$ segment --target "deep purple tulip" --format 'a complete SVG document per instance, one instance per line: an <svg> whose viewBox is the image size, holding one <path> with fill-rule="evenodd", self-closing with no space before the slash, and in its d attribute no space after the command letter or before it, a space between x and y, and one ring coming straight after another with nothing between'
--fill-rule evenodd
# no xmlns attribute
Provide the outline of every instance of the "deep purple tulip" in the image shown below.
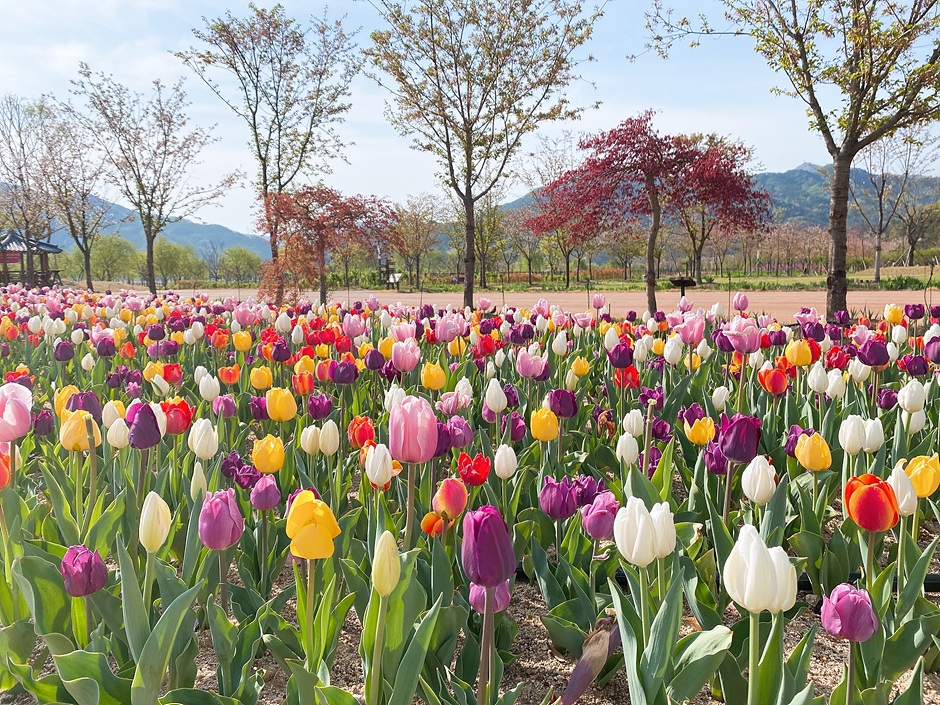
<svg viewBox="0 0 940 705"><path fill-rule="evenodd" d="M328 417L332 413L333 407L332 399L327 395L319 393L309 395L307 405L308 413L314 420L321 420Z"/></svg>
<svg viewBox="0 0 940 705"><path fill-rule="evenodd" d="M612 539L614 522L619 506L617 501L612 492L605 491L598 494L590 504L581 507L582 525L588 536L597 541L608 540Z"/></svg>
<svg viewBox="0 0 940 705"><path fill-rule="evenodd" d="M758 418L741 414L736 414L730 419L722 413L719 443L722 452L729 461L744 464L748 463L756 457L761 436L761 423Z"/></svg>
<svg viewBox="0 0 940 705"><path fill-rule="evenodd" d="M908 355L910 354L904 356L903 361L905 370L909 375L917 377L926 375L928 371L928 363L926 358L922 355Z"/></svg>
<svg viewBox="0 0 940 705"><path fill-rule="evenodd" d="M507 409L516 409L519 405L519 396L517 391L513 385L508 383L503 386L503 391L507 399Z"/></svg>
<svg viewBox="0 0 940 705"><path fill-rule="evenodd" d="M100 424L102 419L102 408L97 395L93 392L78 392L70 396L66 404L66 409L73 412L78 411L85 411L91 414L96 423Z"/></svg>
<svg viewBox="0 0 940 705"><path fill-rule="evenodd" d="M286 342L282 339L276 339L271 348L271 361L283 363L290 359L291 356L290 349Z"/></svg>
<svg viewBox="0 0 940 705"><path fill-rule="evenodd" d="M83 545L73 545L68 548L62 560L60 569L64 581L66 592L72 597L82 597L93 594L104 587L108 578L108 570L97 550L91 551Z"/></svg>
<svg viewBox="0 0 940 705"><path fill-rule="evenodd" d="M9 344L5 342L0 343L0 358L9 356L11 352Z"/></svg>
<svg viewBox="0 0 940 705"><path fill-rule="evenodd" d="M801 327L803 337L807 339L811 339L817 342L822 342L825 337L825 331L822 325L817 321L811 321L803 324Z"/></svg>
<svg viewBox="0 0 940 705"><path fill-rule="evenodd" d="M608 351L608 359L613 367L619 369L624 369L633 364L634 357L633 350L627 342L620 342Z"/></svg>
<svg viewBox="0 0 940 705"><path fill-rule="evenodd" d="M138 450L148 449L154 447L160 443L162 436L154 411L149 404L140 404L137 408L129 427L128 441L130 446Z"/></svg>
<svg viewBox="0 0 940 705"><path fill-rule="evenodd" d="M931 306L929 310L931 318L940 319L940 305L935 306Z"/></svg>
<svg viewBox="0 0 940 705"><path fill-rule="evenodd" d="M229 394L223 394L215 398L212 403L213 412L216 416L220 416L224 418L230 418L236 415L237 411L237 407L233 397Z"/></svg>
<svg viewBox="0 0 940 705"><path fill-rule="evenodd" d="M471 444L474 439L474 433L468 422L463 417L454 415L447 421L446 425L450 433L452 447L458 449L463 448Z"/></svg>
<svg viewBox="0 0 940 705"><path fill-rule="evenodd" d="M437 442L434 457L442 457L450 453L453 447L451 432L447 424L437 421Z"/></svg>
<svg viewBox="0 0 940 705"><path fill-rule="evenodd" d="M516 410L508 414L504 414L501 418L501 433L505 434L507 423L510 427L510 438L512 442L517 442L521 440L525 437L527 430L524 418Z"/></svg>
<svg viewBox="0 0 940 705"><path fill-rule="evenodd" d="M138 369L128 370L125 376L125 382L128 384L135 383L139 385L143 383L142 371Z"/></svg>
<svg viewBox="0 0 940 705"><path fill-rule="evenodd" d="M269 419L269 417L266 406L266 398L252 396L249 402L249 409L253 420L258 421L264 421Z"/></svg>
<svg viewBox="0 0 940 705"><path fill-rule="evenodd" d="M706 446L703 452L706 470L711 474L722 476L727 475L728 463L718 444L711 440Z"/></svg>
<svg viewBox="0 0 940 705"><path fill-rule="evenodd" d="M908 319L913 320L919 320L924 318L926 312L925 309L925 305L921 303L914 303L904 305L904 312Z"/></svg>
<svg viewBox="0 0 940 705"><path fill-rule="evenodd" d="M339 385L346 385L353 384L356 380L359 374L357 365L353 362L347 361L340 361L336 366L330 368L330 373L331 381Z"/></svg>
<svg viewBox="0 0 940 705"><path fill-rule="evenodd" d="M672 425L666 420L655 417L651 421L651 434L654 442L667 443L672 439Z"/></svg>
<svg viewBox="0 0 940 705"><path fill-rule="evenodd" d="M43 409L33 415L33 431L36 436L46 436L51 435L54 431L54 421L51 409Z"/></svg>
<svg viewBox="0 0 940 705"><path fill-rule="evenodd" d="M555 481L551 476L546 476L541 490L539 494L539 501L542 511L553 520L561 520L571 518L577 509L577 487L571 483L568 477L564 477L560 482Z"/></svg>
<svg viewBox="0 0 940 705"><path fill-rule="evenodd" d="M493 330L497 327L496 324L497 323L496 319L485 319L480 321L479 326L479 334L482 336L487 336L491 334Z"/></svg>
<svg viewBox="0 0 940 705"><path fill-rule="evenodd" d="M213 493L211 492L206 495L198 520L198 535L203 544L211 550L225 550L236 544L240 539L244 531L244 520L238 505L233 487Z"/></svg>
<svg viewBox="0 0 940 705"><path fill-rule="evenodd" d="M678 414L678 422L681 424L687 424L691 427L697 421L705 417L706 415L704 410L700 404L696 402L689 406L681 408Z"/></svg>
<svg viewBox="0 0 940 705"><path fill-rule="evenodd" d="M509 586L509 580L494 588L493 599L493 614L503 611L508 608L511 601L511 594ZM484 614L485 608L485 594L486 588L471 582L469 590L469 601L473 610L480 614Z"/></svg>
<svg viewBox="0 0 940 705"><path fill-rule="evenodd" d="M734 352L734 348L730 339L725 335L723 330L719 329L715 329L712 334L712 341L718 351L725 353L730 353Z"/></svg>
<svg viewBox="0 0 940 705"><path fill-rule="evenodd" d="M635 322L637 318L637 312L633 310L629 310L626 315L626 320L631 323Z"/></svg>
<svg viewBox="0 0 940 705"><path fill-rule="evenodd" d="M831 324L827 324L824 326L825 334L829 336L829 337L832 342L837 344L841 341L842 337L843 330L840 326Z"/></svg>
<svg viewBox="0 0 940 705"><path fill-rule="evenodd" d="M554 414L560 418L571 418L577 414L577 401L574 393L566 389L556 389L549 392L547 396L549 408Z"/></svg>
<svg viewBox="0 0 940 705"><path fill-rule="evenodd" d="M662 376L665 366L665 356L654 356L647 359L646 364L646 368L657 373L657 375Z"/></svg>
<svg viewBox="0 0 940 705"><path fill-rule="evenodd" d="M867 591L858 589L848 584L844 583L835 587L829 597L824 595L821 611L821 621L824 628L835 637L848 639L853 642L864 642L874 634L878 627L878 619Z"/></svg>
<svg viewBox="0 0 940 705"><path fill-rule="evenodd" d="M785 331L781 329L779 330L771 330L767 333L769 342L773 346L785 346L787 341Z"/></svg>
<svg viewBox="0 0 940 705"><path fill-rule="evenodd" d="M243 463L239 454L238 451L232 451L220 461L220 469L223 476L229 479L233 479L235 476L237 471Z"/></svg>
<svg viewBox="0 0 940 705"><path fill-rule="evenodd" d="M112 357L116 351L114 340L109 337L104 337L99 340L96 345L96 351L99 357Z"/></svg>
<svg viewBox="0 0 940 705"><path fill-rule="evenodd" d="M187 326L181 317L173 317L168 320L166 324L169 329L173 332L183 332Z"/></svg>
<svg viewBox="0 0 940 705"><path fill-rule="evenodd" d="M261 472L255 468L252 464L243 462L236 469L233 479L238 486L245 490L251 490L263 476Z"/></svg>
<svg viewBox="0 0 940 705"><path fill-rule="evenodd" d="M166 337L166 332L164 327L160 324L151 324L146 330L146 337L155 342L162 340Z"/></svg>
<svg viewBox="0 0 940 705"><path fill-rule="evenodd" d="M486 588L495 588L509 580L515 573L517 562L507 525L500 513L494 506L485 505L478 510L466 512L463 523L463 541L461 551L462 564L468 580Z"/></svg>
<svg viewBox="0 0 940 705"><path fill-rule="evenodd" d="M645 411L649 406L651 401L654 402L653 407L656 412L662 410L664 403L664 392L662 386L652 388L642 387L638 398L641 410Z"/></svg>
<svg viewBox="0 0 940 705"><path fill-rule="evenodd" d="M264 475L259 479L251 490L250 495L250 502L253 508L259 511L266 511L274 508L280 504L281 498L281 494L276 481L273 475Z"/></svg>
<svg viewBox="0 0 940 705"><path fill-rule="evenodd" d="M164 357L171 357L176 355L179 351L179 344L175 341L171 340L167 340L160 343L158 347L159 349L159 354Z"/></svg>
<svg viewBox="0 0 940 705"><path fill-rule="evenodd" d="M74 347L70 340L60 340L54 347L54 359L59 362L66 362L72 360L74 357Z"/></svg>
<svg viewBox="0 0 940 705"><path fill-rule="evenodd" d="M542 366L542 371L532 379L536 382L542 382L546 381L550 377L551 371L551 365L547 363Z"/></svg>
<svg viewBox="0 0 940 705"><path fill-rule="evenodd" d="M366 352L364 359L365 366L368 370L375 371L381 370L386 363L385 357L379 350L372 348Z"/></svg>
<svg viewBox="0 0 940 705"><path fill-rule="evenodd" d="M885 411L891 411L897 404L897 392L887 388L882 388L878 390L877 403L880 408Z"/></svg>
<svg viewBox="0 0 940 705"><path fill-rule="evenodd" d="M646 466L648 477L652 478L657 469L662 457L662 451L657 445L651 445L649 452L649 463L647 466L643 452L638 455L638 467L642 468Z"/></svg>
<svg viewBox="0 0 940 705"><path fill-rule="evenodd" d="M935 364L940 363L940 336L930 339L924 346L924 353L928 360Z"/></svg>
<svg viewBox="0 0 940 705"><path fill-rule="evenodd" d="M811 428L804 429L798 425L795 424L790 426L785 443L785 451L788 456L795 458L795 449L800 437L804 435L811 436L816 433L815 429Z"/></svg>
<svg viewBox="0 0 940 705"><path fill-rule="evenodd" d="M890 359L885 342L877 339L871 338L859 347L858 352L858 359L863 363L872 367L881 367L888 364Z"/></svg>
<svg viewBox="0 0 940 705"><path fill-rule="evenodd" d="M839 310L834 313L834 319L835 323L841 326L849 325L850 320L850 316L848 310Z"/></svg>
<svg viewBox="0 0 940 705"><path fill-rule="evenodd" d="M125 386L125 392L126 396L130 399L140 399L142 392L140 383L134 382L128 382Z"/></svg>
<svg viewBox="0 0 940 705"><path fill-rule="evenodd" d="M603 479L598 480L592 476L583 475L579 475L574 482L576 503L578 507L583 507L592 503L599 494L606 491L606 487Z"/></svg>

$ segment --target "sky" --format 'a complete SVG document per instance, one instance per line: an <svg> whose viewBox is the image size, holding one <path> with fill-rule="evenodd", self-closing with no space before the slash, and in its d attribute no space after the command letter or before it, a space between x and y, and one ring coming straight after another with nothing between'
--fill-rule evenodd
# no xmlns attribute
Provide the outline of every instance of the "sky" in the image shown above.
<svg viewBox="0 0 940 705"><path fill-rule="evenodd" d="M10 93L34 100L45 93L66 100L81 61L136 91L146 93L155 78L169 84L185 76L191 122L212 129L217 141L205 150L192 178L194 183L207 184L234 170L246 173L243 185L198 213L195 220L221 224L240 232L255 232L254 197L249 181L256 168L247 144L249 129L172 54L198 44L191 31L228 12L244 17L248 15L248 3L191 0L0 0L4 29L0 36L0 94ZM580 79L566 90L573 104L587 107L600 100L600 108L586 110L579 122L546 124L539 133L558 138L567 130L577 135L600 132L647 109L656 110L655 125L663 134L716 133L738 139L754 149L755 171L786 171L806 162L821 164L829 162L821 137L809 130L804 104L797 99L771 94L772 87L785 87L785 78L768 68L748 37L707 38L699 47L675 46L666 61L643 49L646 39L643 16L649 5L645 0L608 0L591 40L579 54L596 60L580 64ZM336 162L324 182L346 193L372 194L399 202L421 192L445 194L439 178L440 166L431 155L410 149L410 138L399 135L383 118L388 92L361 75L352 82L351 109L338 130L346 145L346 163ZM335 0L325 9L331 19L344 15L347 29L361 28L356 36L359 45L368 45L370 31L381 26L379 14L366 0ZM283 0L287 13L302 23L323 14L326 4L318 0ZM721 15L721 4L715 0L675 0L676 13ZM521 195L527 190L519 183L508 185L506 201ZM536 149L538 138L531 134L523 148Z"/></svg>

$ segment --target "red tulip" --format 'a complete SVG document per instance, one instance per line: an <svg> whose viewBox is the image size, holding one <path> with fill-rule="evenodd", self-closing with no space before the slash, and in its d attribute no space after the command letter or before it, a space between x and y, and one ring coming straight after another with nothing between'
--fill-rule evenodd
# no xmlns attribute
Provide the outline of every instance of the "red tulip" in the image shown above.
<svg viewBox="0 0 940 705"><path fill-rule="evenodd" d="M375 431L373 422L370 417L362 416L355 416L350 423L348 429L348 439L351 446L356 449L360 448L368 441L374 441L375 437Z"/></svg>
<svg viewBox="0 0 940 705"><path fill-rule="evenodd" d="M195 409L184 399L178 397L159 403L166 416L166 433L173 435L177 435L187 432L191 426Z"/></svg>
<svg viewBox="0 0 940 705"><path fill-rule="evenodd" d="M850 478L845 488L845 501L849 517L861 528L873 532L881 532L889 530L896 525L899 519L898 503L893 488L886 482L872 474L867 473L857 477Z"/></svg>
<svg viewBox="0 0 940 705"><path fill-rule="evenodd" d="M466 453L461 453L458 459L458 471L463 482L469 486L479 486L485 483L489 475L491 464L490 459L479 453L473 459Z"/></svg>

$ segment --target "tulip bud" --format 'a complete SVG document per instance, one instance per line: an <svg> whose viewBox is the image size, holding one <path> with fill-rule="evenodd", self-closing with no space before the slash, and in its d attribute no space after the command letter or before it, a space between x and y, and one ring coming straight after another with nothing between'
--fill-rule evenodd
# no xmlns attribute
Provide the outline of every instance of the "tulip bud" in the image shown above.
<svg viewBox="0 0 940 705"><path fill-rule="evenodd" d="M926 401L926 392L924 386L916 379L912 379L898 391L898 405L906 412L913 414L924 409Z"/></svg>
<svg viewBox="0 0 940 705"><path fill-rule="evenodd" d="M198 383L199 392L201 397L208 402L213 402L219 396L221 391L219 380L214 376L210 374L205 374Z"/></svg>
<svg viewBox="0 0 940 705"><path fill-rule="evenodd" d="M393 475L393 467L391 455L386 445L382 444L378 444L367 451L365 463L365 468L366 474L371 484L380 489L384 488L390 481Z"/></svg>
<svg viewBox="0 0 940 705"><path fill-rule="evenodd" d="M510 446L503 444L497 449L494 459L494 470L497 476L504 480L508 480L515 474L518 464L515 452Z"/></svg>
<svg viewBox="0 0 940 705"><path fill-rule="evenodd" d="M625 506L619 509L614 522L614 538L619 552L631 564L644 569L656 558L656 545L655 530L652 518L643 501L636 497L629 497Z"/></svg>
<svg viewBox="0 0 940 705"><path fill-rule="evenodd" d="M139 534L140 543L148 553L155 553L161 549L169 533L171 518L171 514L168 504L156 493L151 490L146 497L142 507L140 519Z"/></svg>
<svg viewBox="0 0 940 705"><path fill-rule="evenodd" d="M252 507L259 511L267 511L277 507L281 500L281 495L274 477L270 475L265 475L259 479L251 490L250 495L250 502Z"/></svg>
<svg viewBox="0 0 940 705"><path fill-rule="evenodd" d="M728 388L722 385L718 387L713 391L711 399L715 410L720 413L725 410L725 405L730 394L730 392Z"/></svg>
<svg viewBox="0 0 940 705"><path fill-rule="evenodd" d="M198 535L203 544L211 550L226 550L238 542L244 531L244 521L235 496L233 487L213 493L208 493L203 503L198 522Z"/></svg>
<svg viewBox="0 0 940 705"><path fill-rule="evenodd" d="M506 523L497 509L487 504L476 511L468 511L463 520L463 541L461 549L461 561L467 578L472 582L490 588L494 588L510 579L515 572L516 566L516 558Z"/></svg>
<svg viewBox="0 0 940 705"><path fill-rule="evenodd" d="M485 394L485 401L488 408L495 413L500 413L505 410L508 402L506 395L498 380L492 378L487 387Z"/></svg>
<svg viewBox="0 0 940 705"><path fill-rule="evenodd" d="M200 496L204 496L208 491L207 479L201 462L197 461L194 465L193 474L190 485L190 498L195 502Z"/></svg>
<svg viewBox="0 0 940 705"><path fill-rule="evenodd" d="M777 599L777 572L772 555L760 537L755 527L745 523L725 563L723 574L725 588L732 600L750 612L756 613L774 608L782 601Z"/></svg>
<svg viewBox="0 0 940 705"><path fill-rule="evenodd" d="M901 517L909 516L916 512L918 504L918 498L913 485L910 479L903 469L905 461L901 460L894 468L887 482L891 486L894 491L898 506L898 512Z"/></svg>
<svg viewBox="0 0 940 705"><path fill-rule="evenodd" d="M855 456L861 451L865 444L866 435L865 422L860 415L849 415L843 421L840 427L839 434L839 442L845 452L851 456Z"/></svg>
<svg viewBox="0 0 940 705"><path fill-rule="evenodd" d="M321 453L329 457L333 456L337 451L339 447L339 431L337 426L331 418L324 423L320 431L319 444Z"/></svg>
<svg viewBox="0 0 940 705"><path fill-rule="evenodd" d="M781 547L778 546L768 549L774 568L776 588L773 602L767 610L774 614L788 610L795 605L797 589L797 577L796 570L785 550Z"/></svg>
<svg viewBox="0 0 940 705"><path fill-rule="evenodd" d="M632 434L628 432L621 435L618 439L616 447L616 456L620 461L629 466L635 464L638 458L639 450L637 441Z"/></svg>
<svg viewBox="0 0 940 705"><path fill-rule="evenodd" d="M382 597L388 597L394 590L399 583L401 570L399 554L395 537L390 531L386 530L380 536L376 543L372 568L372 582L377 593Z"/></svg>
<svg viewBox="0 0 940 705"><path fill-rule="evenodd" d="M118 400L117 402L109 400L102 409L102 422L105 427L109 429L113 423L119 419L123 419L125 412L124 404Z"/></svg>
<svg viewBox="0 0 940 705"><path fill-rule="evenodd" d="M824 393L828 387L828 376L821 362L817 361L811 368L807 378L809 388L814 392L818 394Z"/></svg>
<svg viewBox="0 0 940 705"><path fill-rule="evenodd" d="M645 420L643 413L638 409L634 409L623 417L622 426L623 430L634 438L638 438L644 434Z"/></svg>
<svg viewBox="0 0 940 705"><path fill-rule="evenodd" d="M604 347L608 352L614 348L620 341L619 337L615 328L612 326L605 332L603 343Z"/></svg>
<svg viewBox="0 0 940 705"><path fill-rule="evenodd" d="M846 387L842 371L838 369L833 369L828 372L828 382L825 394L834 400L844 398Z"/></svg>
<svg viewBox="0 0 940 705"><path fill-rule="evenodd" d="M902 423L907 430L908 435L916 434L922 430L926 424L926 415L924 410L921 409L912 413L906 411L902 411L901 416Z"/></svg>
<svg viewBox="0 0 940 705"><path fill-rule="evenodd" d="M776 486L774 469L765 456L757 455L746 467L742 475L742 488L745 494L751 502L759 506L764 506L771 500L776 490Z"/></svg>
<svg viewBox="0 0 940 705"><path fill-rule="evenodd" d="M66 591L72 597L82 597L90 595L103 588L107 581L108 571L97 550L91 551L83 545L72 545L66 552L61 562L60 568Z"/></svg>
<svg viewBox="0 0 940 705"><path fill-rule="evenodd" d="M681 341L678 337L674 336L669 338L665 344L663 355L667 364L674 366L678 363L683 356L683 345Z"/></svg>
<svg viewBox="0 0 940 705"><path fill-rule="evenodd" d="M91 372L95 366L96 360L91 353L86 353L83 357L81 361L81 368L87 372Z"/></svg>
<svg viewBox="0 0 940 705"><path fill-rule="evenodd" d="M202 418L195 421L190 430L188 438L188 445L191 451L201 460L208 460L214 456L217 452L219 447L218 435L215 427L208 418Z"/></svg>
<svg viewBox="0 0 940 705"><path fill-rule="evenodd" d="M856 357L849 361L848 370L853 379L857 383L861 383L868 379L871 372L871 367L863 363Z"/></svg>
<svg viewBox="0 0 940 705"><path fill-rule="evenodd" d="M866 453L873 454L880 449L884 442L884 434L881 419L877 418L873 418L865 421L865 441L863 448Z"/></svg>
<svg viewBox="0 0 940 705"><path fill-rule="evenodd" d="M854 642L864 642L872 636L878 628L878 619L867 591L859 590L848 584L844 583L835 587L830 596L823 596L823 603L820 618L825 629L834 636Z"/></svg>
<svg viewBox="0 0 940 705"><path fill-rule="evenodd" d="M650 513L652 521L654 536L653 550L656 558L664 558L672 555L675 550L676 542L676 534L674 516L670 510L668 503L664 502L654 505Z"/></svg>
<svg viewBox="0 0 940 705"><path fill-rule="evenodd" d="M127 446L129 442L129 429L123 418L119 418L114 420L108 429L106 436L108 444L114 449L119 450Z"/></svg>
<svg viewBox="0 0 940 705"><path fill-rule="evenodd" d="M301 432L300 441L301 447L308 455L316 455L320 447L320 428L314 425L309 425Z"/></svg>

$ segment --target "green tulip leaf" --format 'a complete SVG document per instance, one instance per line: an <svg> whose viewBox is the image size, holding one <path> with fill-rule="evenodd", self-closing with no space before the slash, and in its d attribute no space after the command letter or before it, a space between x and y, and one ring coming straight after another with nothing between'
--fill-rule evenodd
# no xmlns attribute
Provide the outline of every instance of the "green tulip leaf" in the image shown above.
<svg viewBox="0 0 940 705"><path fill-rule="evenodd" d="M55 665L64 685L79 705L126 705L131 696L131 680L114 676L105 654L85 651L74 651L70 653L54 656Z"/></svg>
<svg viewBox="0 0 940 705"><path fill-rule="evenodd" d="M640 618L630 601L626 599L614 581L609 578L608 583L621 634L624 656L624 662L627 678L631 705L650 705L638 671L639 649L639 639L637 635L642 633Z"/></svg>
<svg viewBox="0 0 940 705"><path fill-rule="evenodd" d="M96 521L92 522L86 541L86 546L91 550L96 550L104 558L110 552L120 526L126 514L126 490L122 490L115 499ZM101 495L102 500L105 495Z"/></svg>
<svg viewBox="0 0 940 705"><path fill-rule="evenodd" d="M674 580L671 585L662 604L656 614L651 627L649 641L641 657L640 670L646 689L658 689L667 671L678 637L682 614L681 584L680 580Z"/></svg>
<svg viewBox="0 0 940 705"><path fill-rule="evenodd" d="M895 613L895 624L904 623L913 610L917 598L920 594L931 562L935 554L937 546L940 541L940 537L936 537L923 552L908 576L903 589L898 597Z"/></svg>
<svg viewBox="0 0 940 705"><path fill-rule="evenodd" d="M350 693L337 687L329 686L315 687L315 692L317 705L359 705L359 701Z"/></svg>
<svg viewBox="0 0 940 705"><path fill-rule="evenodd" d="M882 665L882 675L885 680L894 681L914 665L917 660L932 643L932 637L940 631L940 612L910 620L902 625L891 637L886 640Z"/></svg>
<svg viewBox="0 0 940 705"><path fill-rule="evenodd" d="M769 636L760 659L758 672L759 676L757 684L758 689L757 702L772 703L781 690L784 676L783 627L784 619L783 614L772 615L772 624Z"/></svg>
<svg viewBox="0 0 940 705"><path fill-rule="evenodd" d="M232 698L216 695L206 691L194 689L177 689L169 692L158 700L159 705L239 705L238 701Z"/></svg>
<svg viewBox="0 0 940 705"><path fill-rule="evenodd" d="M388 705L409 705L412 701L425 660L425 656L432 637L442 602L440 597L421 620L395 674L394 687Z"/></svg>
<svg viewBox="0 0 940 705"><path fill-rule="evenodd" d="M813 644L817 628L817 623L813 623L810 628L790 654L785 666L784 685L777 700L780 705L786 705L786 699L804 690L811 662Z"/></svg>
<svg viewBox="0 0 940 705"><path fill-rule="evenodd" d="M132 658L136 664L141 663L141 655L150 632L149 610L144 605L143 596L137 580L137 573L120 537L116 540L116 549L121 578L121 584L122 606L125 629Z"/></svg>
<svg viewBox="0 0 940 705"><path fill-rule="evenodd" d="M144 645L133 682L131 694L132 705L155 705L160 691L164 676L170 661L171 649L180 630L184 625L191 606L202 585L198 584L182 594L166 608Z"/></svg>
<svg viewBox="0 0 940 705"><path fill-rule="evenodd" d="M923 705L924 685L923 677L924 669L924 659L920 658L915 666L910 680L906 689L901 693L892 701L892 705Z"/></svg>
<svg viewBox="0 0 940 705"><path fill-rule="evenodd" d="M51 463L41 463L40 467L46 486L50 501L53 507L53 516L64 545L75 545L81 543L79 531L70 501L66 495L66 489L69 484L64 475Z"/></svg>
<svg viewBox="0 0 940 705"><path fill-rule="evenodd" d="M728 651L732 641L732 632L725 626L719 625L710 630L693 633L679 640L672 657L673 663L673 675L667 688L671 700L675 702L684 702L695 697L707 681L713 677Z"/></svg>
<svg viewBox="0 0 940 705"><path fill-rule="evenodd" d="M53 655L72 652L76 646L66 635L71 633L71 600L65 589L59 568L51 563L40 558L31 556L25 556L14 561L12 569L14 577L33 617L37 635L42 636Z"/></svg>

